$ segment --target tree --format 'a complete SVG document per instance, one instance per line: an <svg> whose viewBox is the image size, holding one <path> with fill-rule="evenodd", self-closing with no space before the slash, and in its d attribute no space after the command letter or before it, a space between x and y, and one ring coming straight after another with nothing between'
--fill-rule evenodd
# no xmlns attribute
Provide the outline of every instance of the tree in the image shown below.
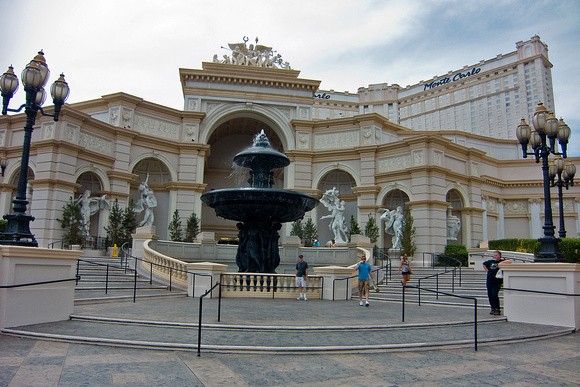
<svg viewBox="0 0 580 387"><path fill-rule="evenodd" d="M182 224L179 215L179 211L176 209L173 214L173 217L171 222L170 223L168 228L170 240L179 242L183 241L182 232Z"/></svg>
<svg viewBox="0 0 580 387"><path fill-rule="evenodd" d="M192 212L186 223L185 238L185 242L188 242L193 243L200 231L200 220L194 212Z"/></svg>
<svg viewBox="0 0 580 387"><path fill-rule="evenodd" d="M349 236L355 235L362 235L362 232L360 228L358 223L355 218L353 214L352 216L351 214L350 225L348 232Z"/></svg>
<svg viewBox="0 0 580 387"><path fill-rule="evenodd" d="M130 198L128 206L124 209L123 216L122 225L123 239L122 244L127 243L125 242L132 243L132 235L136 230L139 223L137 219L137 215L135 211L135 207L134 202Z"/></svg>
<svg viewBox="0 0 580 387"><path fill-rule="evenodd" d="M314 240L318 239L317 228L312 219L313 218L308 218L308 219L303 230L303 240L304 246L308 247L312 247L314 242Z"/></svg>
<svg viewBox="0 0 580 387"><path fill-rule="evenodd" d="M376 243L379 237L379 226L378 226L375 218L369 214L369 220L365 226L365 236L369 238L371 243Z"/></svg>
<svg viewBox="0 0 580 387"><path fill-rule="evenodd" d="M63 239L66 243L66 245L83 245L84 241L84 226L80 208L79 206L75 204L71 196L68 203L63 206L63 210L62 219L56 219L60 224L62 229L67 229L63 235Z"/></svg>
<svg viewBox="0 0 580 387"><path fill-rule="evenodd" d="M110 247L116 244L119 248L124 241L125 237L123 230L123 210L119 206L118 198L117 200L116 198L109 214L109 225L104 228L107 234L106 243L107 247Z"/></svg>
<svg viewBox="0 0 580 387"><path fill-rule="evenodd" d="M299 219L292 223L292 228L290 234L290 235L295 236L297 236L302 240L304 236L304 232L301 220Z"/></svg>
<svg viewBox="0 0 580 387"><path fill-rule="evenodd" d="M402 254L406 254L411 258L417 250L414 240L416 229L413 224L414 220L408 207L406 207L403 214L403 219L402 234L401 243L402 247L401 252Z"/></svg>

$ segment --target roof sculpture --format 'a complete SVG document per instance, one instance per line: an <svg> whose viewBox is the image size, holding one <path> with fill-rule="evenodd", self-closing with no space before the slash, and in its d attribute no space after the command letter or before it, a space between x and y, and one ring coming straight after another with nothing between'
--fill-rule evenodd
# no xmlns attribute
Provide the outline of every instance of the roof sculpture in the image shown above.
<svg viewBox="0 0 580 387"><path fill-rule="evenodd" d="M227 55L223 55L223 59L219 59L218 54L215 54L212 62L219 63L248 66L272 68L291 70L290 64L282 59L282 56L275 51L270 47L258 44L258 37L255 38L255 45L253 44L247 45L249 38L246 36L243 37L243 43L229 43L227 48L222 46L222 48L231 51L231 56Z"/></svg>

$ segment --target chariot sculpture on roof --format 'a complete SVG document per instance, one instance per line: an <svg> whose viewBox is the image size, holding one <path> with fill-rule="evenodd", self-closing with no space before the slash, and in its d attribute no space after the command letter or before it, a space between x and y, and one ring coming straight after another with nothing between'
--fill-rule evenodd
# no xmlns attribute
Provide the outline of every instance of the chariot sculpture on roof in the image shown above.
<svg viewBox="0 0 580 387"><path fill-rule="evenodd" d="M212 62L219 63L258 67L274 68L291 70L290 64L282 59L282 56L270 47L258 44L258 37L255 38L255 44L246 45L250 38L243 36L243 43L229 43L227 48L222 46L222 48L231 51L231 55L223 55L223 59L219 58L218 54L215 54Z"/></svg>

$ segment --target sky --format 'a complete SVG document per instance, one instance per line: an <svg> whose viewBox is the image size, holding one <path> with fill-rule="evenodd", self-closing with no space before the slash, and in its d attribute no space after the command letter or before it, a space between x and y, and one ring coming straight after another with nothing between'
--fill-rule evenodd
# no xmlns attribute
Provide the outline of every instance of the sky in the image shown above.
<svg viewBox="0 0 580 387"><path fill-rule="evenodd" d="M215 53L220 57L231 52L220 47L240 42L247 36L251 44L258 36L260 44L273 47L303 78L321 80L321 89L356 92L358 88L379 83L399 84L403 87L516 50L516 42L525 41L537 34L548 47L552 71L556 116L563 118L572 130L569 147L569 156L580 156L580 109L577 89L580 83L580 0L410 0L402 1L332 0L256 1L222 0L203 1L193 0L0 0L0 12L3 22L3 37L0 41L0 73L12 65L17 76L41 48L51 71L50 85L62 71L71 89L69 103L96 99L106 94L124 92L164 106L183 110L183 99L178 68L202 69L202 62L211 62ZM22 86L10 107L24 101Z"/></svg>

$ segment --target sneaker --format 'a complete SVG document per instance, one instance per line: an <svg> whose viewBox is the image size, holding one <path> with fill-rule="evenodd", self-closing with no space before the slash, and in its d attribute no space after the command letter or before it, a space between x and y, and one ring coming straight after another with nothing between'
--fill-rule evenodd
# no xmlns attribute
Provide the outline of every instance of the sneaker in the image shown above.
<svg viewBox="0 0 580 387"><path fill-rule="evenodd" d="M303 298L301 295L298 299L297 297L297 300L303 300Z"/></svg>
<svg viewBox="0 0 580 387"><path fill-rule="evenodd" d="M368 307L369 307L369 302L366 302L365 306Z"/></svg>
<svg viewBox="0 0 580 387"><path fill-rule="evenodd" d="M494 313L492 314L497 315L499 315L497 316L501 315L501 310L499 309L495 309Z"/></svg>
<svg viewBox="0 0 580 387"><path fill-rule="evenodd" d="M360 306L363 306L364 305L362 301L360 302Z"/></svg>
<svg viewBox="0 0 580 387"><path fill-rule="evenodd" d="M492 315L496 314L495 313L495 309L492 309L489 314Z"/></svg>
<svg viewBox="0 0 580 387"><path fill-rule="evenodd" d="M308 301L307 297L305 296L303 300L306 301Z"/></svg>

